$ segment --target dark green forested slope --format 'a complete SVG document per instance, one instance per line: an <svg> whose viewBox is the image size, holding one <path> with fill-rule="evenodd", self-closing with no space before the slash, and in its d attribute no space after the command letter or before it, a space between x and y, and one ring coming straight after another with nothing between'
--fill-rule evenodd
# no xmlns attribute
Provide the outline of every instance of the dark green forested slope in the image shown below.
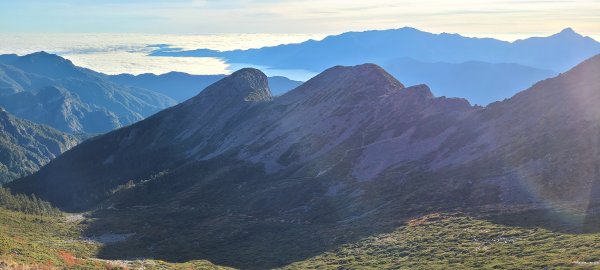
<svg viewBox="0 0 600 270"><path fill-rule="evenodd" d="M65 151L76 145L79 141L75 137L46 126L33 123L29 121L17 118L0 107L0 184L8 182L36 171L37 169Z"/></svg>

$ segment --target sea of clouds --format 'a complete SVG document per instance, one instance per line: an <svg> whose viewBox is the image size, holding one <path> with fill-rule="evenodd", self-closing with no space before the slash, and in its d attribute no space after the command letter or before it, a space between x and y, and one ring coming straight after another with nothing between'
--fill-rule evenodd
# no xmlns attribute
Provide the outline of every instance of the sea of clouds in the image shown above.
<svg viewBox="0 0 600 270"><path fill-rule="evenodd" d="M159 46L167 46L185 50L200 49L227 50L257 48L282 44L296 43L312 39L322 39L325 35L291 34L226 34L204 35L160 35L138 34L77 34L73 33L65 34L29 34L0 34L0 54L6 54L13 53L21 55L41 51L57 54L70 60L75 64L108 74L117 74L124 73L137 74L148 73L161 74L173 71L179 71L194 74L227 74L241 67L240 65L231 65L218 58L198 57L156 57L147 55ZM295 79L304 80L312 75L304 72L291 70L287 71L273 70L263 67L269 75L283 75Z"/></svg>

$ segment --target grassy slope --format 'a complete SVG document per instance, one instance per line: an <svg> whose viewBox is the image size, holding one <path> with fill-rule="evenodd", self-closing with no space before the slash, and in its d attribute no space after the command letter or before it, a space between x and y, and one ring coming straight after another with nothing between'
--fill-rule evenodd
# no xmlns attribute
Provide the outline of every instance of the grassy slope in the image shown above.
<svg viewBox="0 0 600 270"><path fill-rule="evenodd" d="M94 258L100 248L100 244L86 241L82 241L81 233L85 224L74 221L69 221L64 217L44 217L5 210L0 207L0 269L103 269L192 269L224 269L205 261L197 261L179 264L170 264L165 262L148 260L140 261L111 261L99 260Z"/></svg>
<svg viewBox="0 0 600 270"><path fill-rule="evenodd" d="M586 233L568 231L572 224L550 229L537 227L536 223L548 223L544 218L532 211L523 211L509 218L499 215L476 214L456 211L430 214L412 219L392 232L374 235L353 243L347 244L308 259L288 265L284 269L471 269L600 269L600 232L596 231ZM222 269L206 261L198 261L175 264L152 260L136 261L110 261L94 259L101 249L100 244L81 240L81 234L88 221L69 221L64 217L43 217L0 209L0 268L7 265L10 269L25 265L23 269ZM512 226L514 220L529 220L530 226Z"/></svg>
<svg viewBox="0 0 600 270"><path fill-rule="evenodd" d="M366 238L356 243L344 245L336 249L303 261L291 264L283 269L574 269L600 269L600 233L581 234L553 231L536 227L515 227L483 219L475 218L463 213L434 213L412 220L395 231ZM525 212L521 218L527 218Z"/></svg>

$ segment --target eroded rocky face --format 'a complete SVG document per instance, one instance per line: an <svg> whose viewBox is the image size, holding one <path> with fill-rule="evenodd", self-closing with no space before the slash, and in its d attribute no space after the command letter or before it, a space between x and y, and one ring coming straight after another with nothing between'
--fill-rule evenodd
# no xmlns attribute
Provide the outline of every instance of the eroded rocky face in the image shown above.
<svg viewBox="0 0 600 270"><path fill-rule="evenodd" d="M36 174L15 184L15 188L35 192L65 207L88 207L107 199L105 193L130 180L141 181L158 172L167 171L174 173L160 176L173 182L201 183L225 170L246 164L275 186L279 179L312 179L319 182L319 190L310 196L344 197L359 200L364 196L377 196L394 189L400 197L421 191L436 198L463 204L508 203L542 200L594 201L589 191L596 189L596 150L593 146L597 136L599 113L594 105L600 100L598 76L600 58L594 57L563 75L542 82L510 99L484 108L471 106L464 100L433 96L426 85L406 87L376 65L369 64L351 67L338 66L327 70L291 92L275 99L271 97L266 76L256 69L243 69L208 87L196 97L138 123L97 138L72 150ZM45 185L61 185L72 192L47 191ZM204 176L188 179L176 173L195 174L194 170L202 171ZM68 175L60 170L71 166L78 169ZM413 183L424 177L423 186L415 190ZM195 164L213 164L208 168L195 168ZM244 179L233 179L241 185Z"/></svg>

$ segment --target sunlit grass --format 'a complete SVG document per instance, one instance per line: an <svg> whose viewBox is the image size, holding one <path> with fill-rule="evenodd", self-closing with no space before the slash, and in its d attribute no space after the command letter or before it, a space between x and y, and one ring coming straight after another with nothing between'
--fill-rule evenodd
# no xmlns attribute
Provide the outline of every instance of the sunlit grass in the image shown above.
<svg viewBox="0 0 600 270"><path fill-rule="evenodd" d="M505 218L500 214L492 217L463 211L447 211L418 216L407 220L403 225L390 232L377 234L332 249L310 258L290 264L283 269L600 269L600 232L574 233L544 228L522 222L521 226L508 225L515 219L524 219L533 213L524 211ZM183 263L171 263L155 260L101 260L96 258L103 246L99 243L87 240L81 235L88 221L78 216L44 216L32 215L0 209L0 267L11 269L222 269L207 261L195 261Z"/></svg>
<svg viewBox="0 0 600 270"><path fill-rule="evenodd" d="M487 220L471 217L465 214L447 213L437 213L410 220L407 225L399 228L392 232L369 237L358 242L344 245L336 249L303 261L291 264L283 269L574 269L600 269L600 233L574 234L555 232L546 229L533 227L529 228L500 225Z"/></svg>
<svg viewBox="0 0 600 270"><path fill-rule="evenodd" d="M112 261L96 259L96 255L101 248L101 244L85 240L81 234L85 224L80 223L82 219L72 219L54 216L53 217L32 215L7 210L0 208L0 269L34 269L38 270L51 269L100 269L104 270L111 269L225 269L205 261L196 261L178 264L173 264L155 260Z"/></svg>

